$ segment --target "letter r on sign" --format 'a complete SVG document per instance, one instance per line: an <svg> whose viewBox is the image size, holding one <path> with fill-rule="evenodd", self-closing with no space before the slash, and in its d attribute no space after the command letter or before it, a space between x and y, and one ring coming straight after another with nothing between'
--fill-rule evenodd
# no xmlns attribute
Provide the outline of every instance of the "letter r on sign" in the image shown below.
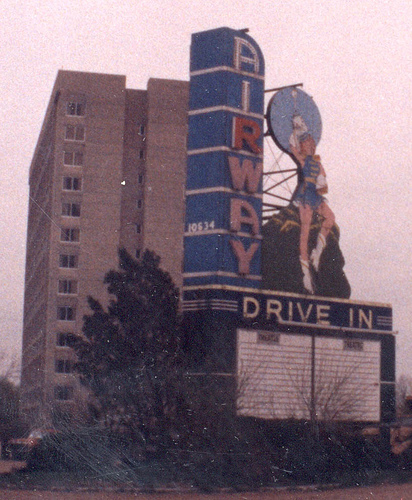
<svg viewBox="0 0 412 500"><path fill-rule="evenodd" d="M250 149L253 153L257 154L261 154L262 150L256 141L260 138L261 134L261 130L260 126L256 121L249 119L235 116L233 120L233 148L238 150L245 149Z"/></svg>

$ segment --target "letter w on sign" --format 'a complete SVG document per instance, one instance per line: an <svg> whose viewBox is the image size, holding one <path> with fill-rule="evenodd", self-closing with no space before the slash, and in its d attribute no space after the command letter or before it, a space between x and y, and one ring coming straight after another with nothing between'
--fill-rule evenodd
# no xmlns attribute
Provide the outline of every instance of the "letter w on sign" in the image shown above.
<svg viewBox="0 0 412 500"><path fill-rule="evenodd" d="M241 164L240 158L233 156L228 158L233 188L240 191L244 190L250 193L256 193L258 189L261 176L262 176L263 166L263 162L257 162L255 166L253 161L249 159L244 159Z"/></svg>

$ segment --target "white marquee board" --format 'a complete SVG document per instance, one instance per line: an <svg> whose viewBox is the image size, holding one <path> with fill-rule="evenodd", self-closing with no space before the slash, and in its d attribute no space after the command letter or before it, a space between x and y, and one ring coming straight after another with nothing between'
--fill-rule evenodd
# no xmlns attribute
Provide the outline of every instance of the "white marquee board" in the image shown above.
<svg viewBox="0 0 412 500"><path fill-rule="evenodd" d="M293 334L255 330L237 329L238 415L268 419L309 419L311 405L312 337L308 335ZM317 419L322 420L347 421L380 421L380 341L371 340L347 339L315 336L315 396Z"/></svg>

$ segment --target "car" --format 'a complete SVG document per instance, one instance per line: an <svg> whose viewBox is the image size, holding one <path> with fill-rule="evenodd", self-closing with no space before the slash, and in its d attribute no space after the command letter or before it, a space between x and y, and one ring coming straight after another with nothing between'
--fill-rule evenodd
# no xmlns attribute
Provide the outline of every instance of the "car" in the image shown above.
<svg viewBox="0 0 412 500"><path fill-rule="evenodd" d="M45 429L35 429L31 431L27 437L17 438L11 439L8 443L6 448L6 452L9 458L13 460L26 460L28 455L32 449L39 445L40 442L47 436L53 435L57 433L56 429L50 428Z"/></svg>

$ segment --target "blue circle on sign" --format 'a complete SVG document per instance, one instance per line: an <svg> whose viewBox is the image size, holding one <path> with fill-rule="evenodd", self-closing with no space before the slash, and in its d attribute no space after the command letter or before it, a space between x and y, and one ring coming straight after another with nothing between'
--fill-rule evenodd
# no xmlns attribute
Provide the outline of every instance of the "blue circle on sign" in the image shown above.
<svg viewBox="0 0 412 500"><path fill-rule="evenodd" d="M312 137L317 145L320 141L322 130L322 123L319 111L312 97L307 94L300 89L295 87L287 87L277 92L271 99L268 105L267 114L267 118L269 131L278 146L287 153L292 154L291 146L299 144L299 140L303 140L309 133Z"/></svg>

